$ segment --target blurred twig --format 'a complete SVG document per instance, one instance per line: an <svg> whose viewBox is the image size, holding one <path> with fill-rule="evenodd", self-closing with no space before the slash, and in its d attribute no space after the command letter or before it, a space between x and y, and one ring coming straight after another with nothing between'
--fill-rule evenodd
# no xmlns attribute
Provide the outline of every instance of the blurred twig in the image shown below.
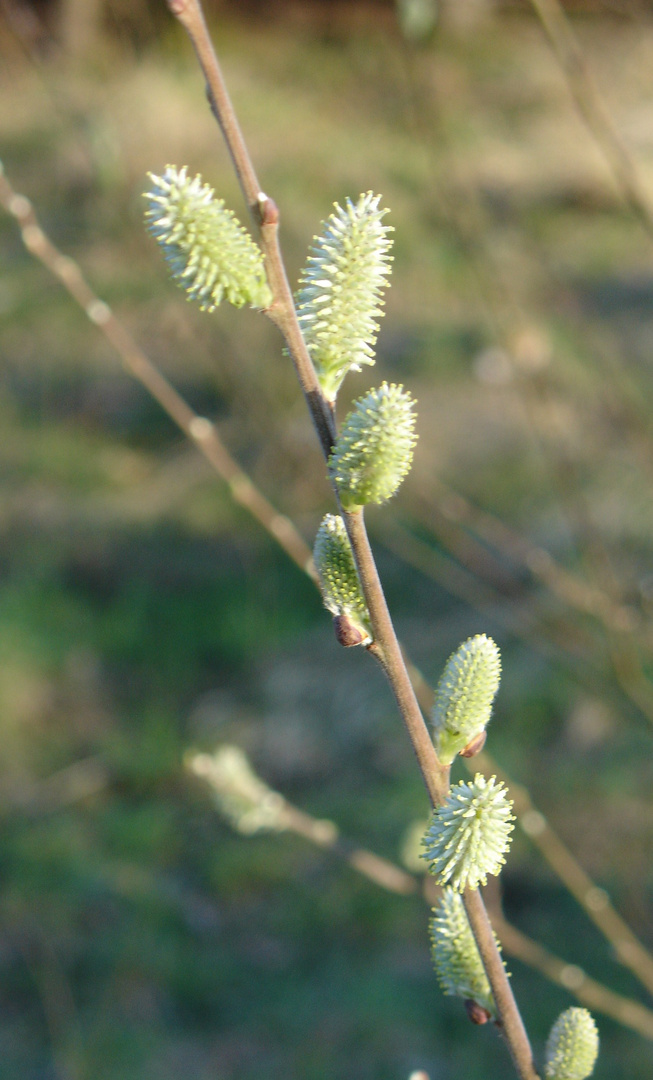
<svg viewBox="0 0 653 1080"><path fill-rule="evenodd" d="M510 791L518 821L522 829L555 870L557 875L583 908L587 915L613 947L620 962L634 973L642 984L653 994L653 959L614 908L607 892L594 883L549 824L546 818L534 805L527 789L510 780ZM484 751L477 758L479 768L486 772L502 777L503 773L492 757Z"/></svg>
<svg viewBox="0 0 653 1080"><path fill-rule="evenodd" d="M108 769L100 757L94 756L76 761L41 780L28 783L15 783L9 778L4 778L0 784L0 810L18 809L33 813L47 813L93 796L106 788L110 778Z"/></svg>
<svg viewBox="0 0 653 1080"><path fill-rule="evenodd" d="M649 234L653 239L653 204L640 176L636 163L623 142L613 122L587 64L584 54L574 30L560 0L529 0L543 26L566 78L569 89L579 111L608 164L619 191Z"/></svg>
<svg viewBox="0 0 653 1080"><path fill-rule="evenodd" d="M594 584L587 583L558 563L548 551L486 511L472 504L469 500L440 481L434 481L437 485L434 506L427 506L425 499L420 500L420 515L423 519L435 511L444 521L460 531L469 529L499 553L520 565L568 607L594 617L611 630L645 632L646 628L636 619L637 613L628 605L614 600ZM478 545L487 558L487 547ZM467 543L472 542L469 533L465 532ZM460 552L460 545L456 544L456 553Z"/></svg>
<svg viewBox="0 0 653 1080"><path fill-rule="evenodd" d="M477 610L488 612L515 637L527 640L539 651L550 657L555 649L555 660L569 662L569 658L588 663L581 635L575 632L573 637L566 626L558 636L552 627L546 629L551 643L544 641L533 603L529 598L507 602L498 590L474 577L471 572L447 555L434 550L431 545L417 537L398 521L394 520L374 525L382 543L403 560L437 582L450 593L460 598Z"/></svg>

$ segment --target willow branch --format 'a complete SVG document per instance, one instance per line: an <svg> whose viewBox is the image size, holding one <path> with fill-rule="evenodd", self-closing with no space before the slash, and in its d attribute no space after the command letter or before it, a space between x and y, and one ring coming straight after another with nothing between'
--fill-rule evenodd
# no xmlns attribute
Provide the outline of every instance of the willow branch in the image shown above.
<svg viewBox="0 0 653 1080"><path fill-rule="evenodd" d="M78 264L60 252L42 230L29 200L15 192L0 165L0 204L18 221L26 247L59 281L120 356L125 370L137 379L195 445L215 471L227 483L232 499L249 512L297 565L317 584L310 550L292 522L273 507L225 449L216 426L192 410L137 345L106 303L93 292ZM513 782L485 751L475 759L477 768L503 778L512 791L519 823L551 867L611 943L620 959L649 989L653 989L653 960L613 907L605 891L596 886L533 803L526 788ZM653 1016L641 1006L610 991L586 977L579 968L555 957L502 920L500 936L511 935L504 943L506 950L560 985L573 991L582 1004L594 1007L648 1037L653 1037ZM412 892L410 876L394 867L396 873L380 871L376 855L359 848L346 859L354 868L383 887L400 892ZM406 660L411 684L424 711L431 710L433 692L415 665ZM330 846L338 856L343 854L342 844L332 846L319 839L314 823L300 829L298 816L289 827L321 846ZM110 319L97 320L97 313L109 311ZM392 881L400 881L396 890Z"/></svg>
<svg viewBox="0 0 653 1080"><path fill-rule="evenodd" d="M332 409L323 394L301 332L278 241L278 212L274 203L262 192L232 106L198 0L168 0L171 10L187 31L199 60L207 85L207 96L228 146L244 195L259 229L273 301L266 313L279 328L288 346L319 437L324 456L328 460L336 435ZM429 795L436 805L444 798L449 784L437 757L407 673L389 614L361 515L344 515L371 617L375 640L373 652L389 679L409 732Z"/></svg>
<svg viewBox="0 0 653 1080"><path fill-rule="evenodd" d="M274 300L267 313L280 329L287 343L325 455L328 459L335 437L335 423L331 408L322 393L309 355L303 340L278 243L278 212L276 206L261 190L239 129L231 103L225 90L219 64L206 28L199 0L168 0L171 10L189 34L207 82L207 94L226 141L250 209L254 208L253 198L256 193L261 229L261 243ZM438 761L401 655L365 531L362 515L346 514L345 520L370 615L375 642L375 653L388 677L411 739L429 795L437 806L446 792L445 771ZM476 920L476 931L483 939L478 942L493 992L495 979L498 988L495 996L510 1049L522 1080L534 1080L532 1055L515 1000L505 978L505 971L486 915ZM525 1037L516 1038L520 1031Z"/></svg>
<svg viewBox="0 0 653 1080"><path fill-rule="evenodd" d="M342 513L354 553L374 632L374 641L369 650L380 663L390 683L399 709L407 729L431 800L434 806L441 804L449 788L449 770L440 763L414 691L388 609L367 535L362 510L355 513Z"/></svg>

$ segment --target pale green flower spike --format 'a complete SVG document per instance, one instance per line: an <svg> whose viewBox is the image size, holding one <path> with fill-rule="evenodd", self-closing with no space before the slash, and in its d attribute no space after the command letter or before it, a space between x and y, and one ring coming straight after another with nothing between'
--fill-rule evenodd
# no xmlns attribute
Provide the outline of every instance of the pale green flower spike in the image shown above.
<svg viewBox="0 0 653 1080"><path fill-rule="evenodd" d="M391 246L389 235L393 228L382 224L382 218L388 211L377 208L381 197L369 192L361 195L355 206L348 198L343 209L336 203L334 212L324 225L322 234L314 239L296 298L299 321L324 394L332 403L347 372L360 370L361 364L374 364L373 348L379 328L378 321L383 315L381 289L387 285L391 259L387 253Z"/></svg>
<svg viewBox="0 0 653 1080"><path fill-rule="evenodd" d="M478 635L465 641L449 659L437 687L433 712L434 737L435 747L441 762L447 765L484 731L490 719L492 704L499 686L501 670L500 654L495 642L485 635Z"/></svg>
<svg viewBox="0 0 653 1080"><path fill-rule="evenodd" d="M561 1014L552 1027L546 1046L545 1077L549 1080L585 1080L592 1074L598 1053L599 1039L597 1027L589 1011L580 1007L571 1007Z"/></svg>
<svg viewBox="0 0 653 1080"><path fill-rule="evenodd" d="M355 402L353 410L346 417L329 462L331 472L337 486L343 509L352 510L370 503L382 503L393 495L410 469L417 436L414 431L416 417L413 411L414 401L402 386L384 383L380 388L372 390Z"/></svg>
<svg viewBox="0 0 653 1080"><path fill-rule="evenodd" d="M475 1002L488 1013L488 1019L496 1019L497 1012L494 1000L478 949L471 930L460 895L451 888L445 888L438 905L434 910L429 925L432 958L438 981L445 995L458 997ZM495 934L495 941L499 944Z"/></svg>
<svg viewBox="0 0 653 1080"><path fill-rule="evenodd" d="M497 875L505 861L504 857L510 845L510 835L513 829L512 803L507 797L505 786L494 777L488 779L477 773L471 783L461 782L450 789L446 801L433 812L429 826L423 841L424 857L429 863L429 869L441 885L448 884L459 893L468 887L474 889L486 884L487 874Z"/></svg>
<svg viewBox="0 0 653 1080"><path fill-rule="evenodd" d="M249 304L252 308L264 309L272 303L272 296L266 278L262 253L251 237L208 185L203 185L199 175L189 180L185 167L180 170L168 165L162 178L151 173L152 189L144 195L150 201L146 216L148 229L162 247L173 277L187 291L189 299L198 300L203 310L213 311L224 298L237 307Z"/></svg>
<svg viewBox="0 0 653 1080"><path fill-rule="evenodd" d="M219 810L238 831L250 835L259 831L283 831L286 827L286 803L282 796L270 788L253 770L245 753L237 746L227 744L218 748L214 754L192 753L187 759L187 766L194 773L207 781L211 787Z"/></svg>
<svg viewBox="0 0 653 1080"><path fill-rule="evenodd" d="M372 639L368 609L364 599L351 547L342 517L328 514L324 517L317 534L314 547L314 560L325 606L335 617L344 616L360 631L361 640L357 644L369 644Z"/></svg>

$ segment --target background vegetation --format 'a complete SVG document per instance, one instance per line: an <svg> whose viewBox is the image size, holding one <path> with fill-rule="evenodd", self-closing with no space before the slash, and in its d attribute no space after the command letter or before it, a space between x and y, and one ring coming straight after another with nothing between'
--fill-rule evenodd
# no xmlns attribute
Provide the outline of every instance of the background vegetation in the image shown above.
<svg viewBox="0 0 653 1080"><path fill-rule="evenodd" d="M470 1028L459 1003L440 996L428 957L425 910L420 901L387 895L295 837L235 835L182 763L185 751L233 741L247 750L262 776L300 806L394 861L427 799L382 676L359 650L341 651L313 587L244 513L58 286L24 250L12 219L0 220L0 460L3 494L0 510L0 1077L24 1080L254 1080L390 1080L424 1067L433 1080L499 1080L510 1066L493 1030ZM604 160L580 119L539 25L525 13L505 13L460 35L441 27L428 45L414 50L401 39L389 8L314 19L298 7L263 22L226 12L215 29L229 84L263 182L282 209L282 241L295 279L308 243L333 202L373 188L391 209L397 247L376 373L364 372L347 383L352 396L383 378L405 382L418 399L420 439L414 471L392 506L369 517L399 634L428 679L435 681L448 655L469 633L490 632L502 648L505 674L490 732L492 754L518 779L644 941L653 946L651 848L651 462L653 298L650 238L620 200ZM94 286L198 411L218 420L225 442L262 490L311 539L331 503L307 416L273 328L251 312L200 313L174 287L142 223L144 176L172 162L200 172L240 215L241 202L187 43L169 21L156 19L149 36L102 37L79 55L26 37L6 15L0 26L0 155L15 187L32 199L53 241L79 261ZM615 990L645 1001L640 988L521 833L502 877L505 911L516 925ZM653 26L645 12L587 18L577 26L610 109L650 187L653 182ZM599 1015L602 1049L595 1077L643 1080L651 1075L651 1044ZM513 960L514 989L537 1050L570 995ZM574 579L555 577L542 548Z"/></svg>

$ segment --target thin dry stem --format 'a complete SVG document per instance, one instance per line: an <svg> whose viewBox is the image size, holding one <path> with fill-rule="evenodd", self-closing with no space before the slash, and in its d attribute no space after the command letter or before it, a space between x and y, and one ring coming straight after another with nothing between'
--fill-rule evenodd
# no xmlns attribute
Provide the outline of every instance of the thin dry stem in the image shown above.
<svg viewBox="0 0 653 1080"><path fill-rule="evenodd" d="M508 1045L513 1062L521 1080L538 1080L538 1075L535 1069L529 1040L518 1009L511 1007L514 999L505 968L493 938L492 927L479 890L467 889L463 894L463 901L467 915L492 991L499 1017L499 1024ZM494 944L495 948L489 948L489 940Z"/></svg>
<svg viewBox="0 0 653 1080"><path fill-rule="evenodd" d="M369 649L381 665L390 683L399 709L407 729L433 806L441 805L449 788L449 769L440 763L420 709L392 623L367 535L362 510L354 513L343 512L343 516L354 554L374 633L374 640Z"/></svg>
<svg viewBox="0 0 653 1080"><path fill-rule="evenodd" d="M643 185L637 165L621 139L590 72L576 34L559 0L531 0L531 4L543 25L566 78L569 89L578 109L595 141L605 157L620 193L636 215L648 233L653 239L653 205L649 194Z"/></svg>

